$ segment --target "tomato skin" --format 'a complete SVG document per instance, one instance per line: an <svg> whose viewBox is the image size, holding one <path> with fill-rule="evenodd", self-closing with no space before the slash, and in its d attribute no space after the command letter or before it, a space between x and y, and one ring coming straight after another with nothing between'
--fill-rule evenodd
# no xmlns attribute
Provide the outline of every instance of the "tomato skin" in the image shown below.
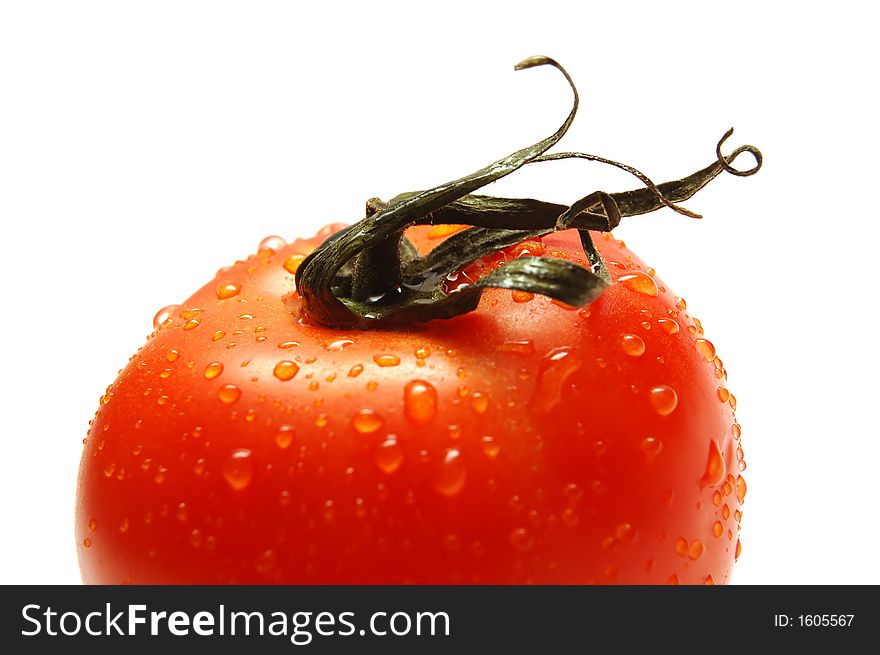
<svg viewBox="0 0 880 655"><path fill-rule="evenodd" d="M186 301L131 360L105 395L91 425L80 468L76 528L81 571L86 583L545 583L698 584L729 581L738 541L738 517L745 483L740 481L735 401L726 395L725 370L684 305L621 243L609 235L593 234L616 283L584 311L505 290L487 290L476 313L403 330L363 332L331 329L299 322L291 256L308 254L333 228L273 251L267 249L225 270ZM544 254L583 260L576 234L562 232L508 251L506 257L543 248ZM438 243L428 226L409 230L422 251ZM471 266L465 273L476 277L501 257Z"/></svg>

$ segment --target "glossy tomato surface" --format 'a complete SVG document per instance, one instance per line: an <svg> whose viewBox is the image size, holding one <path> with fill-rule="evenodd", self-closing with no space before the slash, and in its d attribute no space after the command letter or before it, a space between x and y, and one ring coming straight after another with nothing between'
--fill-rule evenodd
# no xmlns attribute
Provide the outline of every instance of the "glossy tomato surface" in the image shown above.
<svg viewBox="0 0 880 655"><path fill-rule="evenodd" d="M734 396L726 390L726 369L685 304L621 242L606 234L593 235L616 282L586 309L576 309L524 293L489 289L475 313L406 329L364 332L329 329L300 321L293 277L297 266L333 229L328 227L314 238L287 243L273 237L256 254L224 270L181 305L159 313L155 331L103 396L86 441L79 477L76 530L82 576L86 583L725 583L738 553L740 507L746 491ZM468 268L448 284L451 290L509 257L543 254L584 261L576 233L563 232L517 246ZM423 251L437 244L450 227L422 227L408 232Z"/></svg>

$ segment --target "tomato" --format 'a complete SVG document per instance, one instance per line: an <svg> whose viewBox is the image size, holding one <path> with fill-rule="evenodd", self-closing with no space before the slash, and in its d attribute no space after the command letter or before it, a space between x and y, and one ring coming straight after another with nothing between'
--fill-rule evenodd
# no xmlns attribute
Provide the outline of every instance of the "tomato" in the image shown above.
<svg viewBox="0 0 880 655"><path fill-rule="evenodd" d="M264 240L257 253L224 269L183 303L157 313L152 334L102 396L85 442L77 493L76 528L81 574L86 583L577 583L727 583L740 548L738 533L746 487L735 396L726 389L727 370L689 308L635 254L609 233L622 217L659 208L689 197L723 170L749 175L760 167L760 152L744 145L701 171L659 188L633 168L647 188L619 194L593 193L569 207L467 194L525 164L554 158L541 154L564 134L577 106L554 135L462 179L385 203L370 200L366 219L348 229L338 224L287 245L279 236ZM744 150L754 154L759 165L744 173L730 168L731 159ZM536 57L520 67L552 63Z"/></svg>
<svg viewBox="0 0 880 655"><path fill-rule="evenodd" d="M737 550L740 507L746 491L734 398L726 389L724 366L684 303L621 242L608 235L594 235L616 283L584 310L516 291L488 290L475 313L405 331L342 331L296 322L296 311L281 300L294 290L293 269L331 230L325 229L315 238L284 245L277 238L244 261L224 270L180 307L160 313L156 330L103 396L87 442L80 477L77 530L83 579L90 583L603 583L727 582ZM507 250L510 257L528 251L572 259L583 258L576 235L569 230ZM409 233L425 249L443 229L423 227ZM493 266L496 256L471 267Z"/></svg>

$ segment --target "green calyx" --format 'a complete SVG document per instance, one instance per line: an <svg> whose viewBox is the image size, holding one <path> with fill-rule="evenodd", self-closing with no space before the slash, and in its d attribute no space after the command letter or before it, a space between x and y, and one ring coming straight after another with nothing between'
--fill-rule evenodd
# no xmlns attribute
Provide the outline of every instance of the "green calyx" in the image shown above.
<svg viewBox="0 0 880 655"><path fill-rule="evenodd" d="M744 177L759 171L763 157L758 149L747 144L724 156L720 148L734 130L727 131L717 145L714 163L682 179L657 185L637 169L600 156L576 152L544 154L564 136L578 111L579 97L569 74L555 61L546 57L532 57L516 65L516 70L548 65L562 73L573 91L573 105L563 124L551 136L517 151L469 175L427 190L402 194L386 203L374 198L367 202L366 217L332 236L302 262L297 271L296 282L305 319L327 326L350 329L371 329L423 323L435 319L451 318L475 310L485 288L503 288L545 295L573 306L585 306L597 298L611 282L605 263L593 243L588 230L611 232L623 217L652 212L665 206L689 217L701 217L676 204L691 197L723 171ZM569 206L529 199L517 199L478 195L472 193L528 164L576 158L617 166L638 178L645 187L619 193L593 192ZM524 256L508 262L469 285L446 294L443 283L448 276L480 258L517 243L565 229L578 230L590 269L557 257ZM407 227L428 224L460 224L472 226L448 238L423 257L403 234ZM757 163L746 171L733 168L732 162L743 152L751 153Z"/></svg>

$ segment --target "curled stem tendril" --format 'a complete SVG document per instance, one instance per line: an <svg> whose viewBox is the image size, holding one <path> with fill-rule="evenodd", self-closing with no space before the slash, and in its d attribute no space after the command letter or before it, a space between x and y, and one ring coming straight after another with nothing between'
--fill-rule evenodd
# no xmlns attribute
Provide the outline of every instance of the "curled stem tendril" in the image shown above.
<svg viewBox="0 0 880 655"><path fill-rule="evenodd" d="M305 317L328 326L364 329L418 323L441 318L449 318L475 310L485 288L506 288L543 294L571 305L582 306L594 301L612 280L588 230L611 231L625 218L667 207L683 215L700 219L700 215L676 204L692 196L724 170L738 176L751 176L761 168L762 154L751 145L741 146L725 157L720 150L733 131L729 130L716 145L716 162L680 180L657 185L637 168L600 156L581 152L545 153L565 135L579 109L579 94L568 72L552 58L539 56L526 59L515 66L515 71L550 65L562 74L574 94L568 116L554 133L530 146L524 147L466 176L427 190L401 194L387 203L375 198L368 200L366 218L326 239L300 266L295 277ZM476 190L527 165L564 159L583 159L617 167L638 178L644 186L636 190L613 193L594 191L568 206L529 199L502 198L472 194ZM566 229L578 230L590 268L560 258L527 256L509 262L469 285L446 294L443 283L447 275L488 254L521 241ZM412 224L456 223L472 226L446 240L422 257L403 233ZM734 168L731 163L745 151L754 156L757 165L745 171Z"/></svg>

